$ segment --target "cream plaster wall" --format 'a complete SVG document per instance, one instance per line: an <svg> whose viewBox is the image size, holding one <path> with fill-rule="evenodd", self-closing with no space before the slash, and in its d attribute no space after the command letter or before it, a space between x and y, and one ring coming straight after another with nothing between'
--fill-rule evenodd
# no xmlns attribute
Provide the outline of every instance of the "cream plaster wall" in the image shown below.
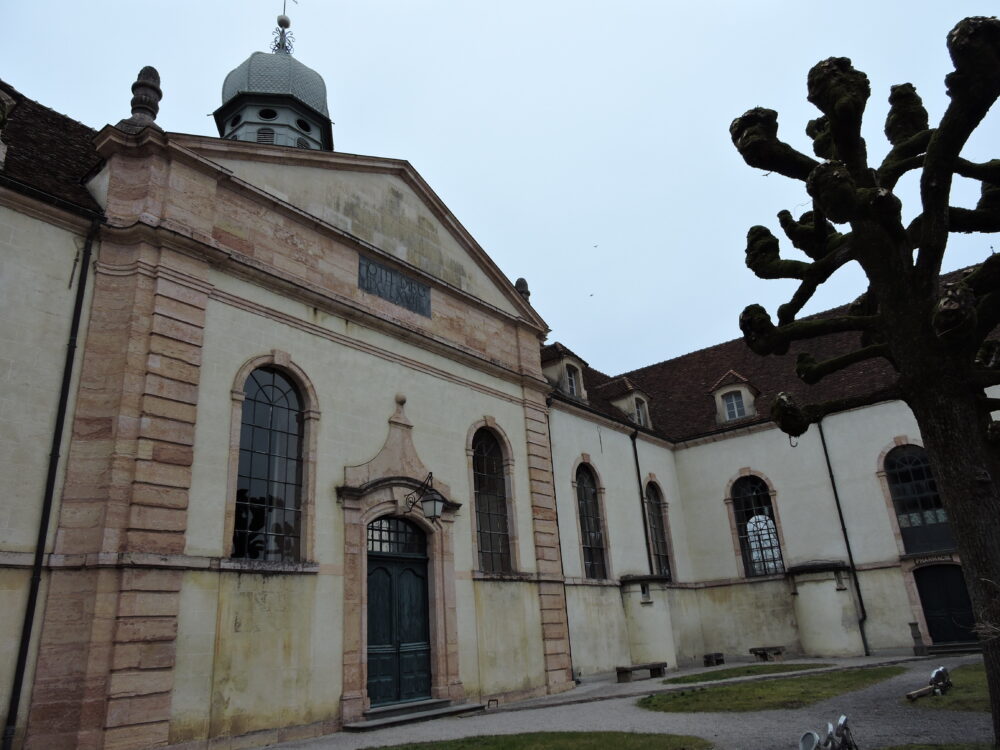
<svg viewBox="0 0 1000 750"><path fill-rule="evenodd" d="M897 560L901 551L896 544L890 511L885 498L882 481L876 473L882 469L879 456L893 446L893 439L898 436L921 443L918 428L911 412L903 403L896 401L833 415L823 421L829 451L844 509L845 520L851 540L856 564L861 565Z"/></svg>
<svg viewBox="0 0 1000 750"><path fill-rule="evenodd" d="M473 581L475 613L478 625L474 632L460 626L460 637L475 643L477 647L477 658L474 663L475 675L470 674L465 685L467 692L484 696L493 694L525 692L545 687L544 656L541 636L542 626L536 585L530 582L490 581Z"/></svg>
<svg viewBox="0 0 1000 750"><path fill-rule="evenodd" d="M4 324L0 329L0 456L0 483L4 488L4 501L0 503L0 564L30 565L36 542L67 344L84 240L83 236L0 205L0 319ZM30 569L0 567L0 704L8 705L30 580ZM38 638L44 617L48 575L43 571L17 725L23 730L30 704ZM64 434L46 548L51 551L59 514L60 489L65 473L65 461L72 432L68 421ZM77 352L81 352L86 333L93 276L91 272L85 299ZM67 414L71 420L78 388L79 353L70 388Z"/></svg>
<svg viewBox="0 0 1000 750"><path fill-rule="evenodd" d="M79 255L82 251L84 237L0 205L0 343L0 456L0 481L5 491L5 502L0 503L0 551L34 552L51 442L79 272ZM88 319L89 296L94 274L89 275L74 380L71 385L68 415L73 415L80 357ZM65 429L61 455L65 457L72 430ZM61 462L56 487L61 486L66 461ZM51 525L56 523L59 508L57 491ZM50 533L48 543L50 550L54 535Z"/></svg>
<svg viewBox="0 0 1000 750"><path fill-rule="evenodd" d="M756 579L741 584L691 589L670 589L670 605L678 663L683 664L700 663L704 653L723 652L728 658L751 659L748 648L760 646L785 646L789 653L801 653L801 649L790 586L785 580Z"/></svg>
<svg viewBox="0 0 1000 750"><path fill-rule="evenodd" d="M394 175L287 164L274 164L233 159L219 159L218 163L230 170L238 177L295 206L374 245L408 263L507 312L517 314L510 300L469 256L468 252L415 191L400 178Z"/></svg>
<svg viewBox="0 0 1000 750"><path fill-rule="evenodd" d="M629 635L620 590L616 585L579 584L566 586L567 609L573 656L573 667L575 672L584 676L613 670L616 666L630 664Z"/></svg>
<svg viewBox="0 0 1000 750"><path fill-rule="evenodd" d="M630 658L632 664L655 662L665 662L671 667L677 667L676 651L670 611L669 590L664 584L651 581L648 585L648 596L644 597L639 583L622 587L622 601L628 626Z"/></svg>
<svg viewBox="0 0 1000 750"><path fill-rule="evenodd" d="M739 578L738 553L731 531L729 506L724 502L731 484L745 468L764 477L776 493L773 498L784 543L782 550L785 568L811 560L822 559L846 560L846 552L817 432L813 429L797 440L797 447L791 447L788 437L774 427L746 434L734 433L711 442L691 446L678 451L675 457L687 535L699 543L688 549L692 580L704 581Z"/></svg>
<svg viewBox="0 0 1000 750"><path fill-rule="evenodd" d="M462 504L453 527L455 568L461 578L456 585L461 672L468 692L486 694L543 689L545 681L537 584L517 581L469 581L477 563L473 550L474 505L466 446L471 426L489 415L509 439L512 452L511 484L521 572L531 574L535 568L524 416L520 386L388 335L327 314L318 314L306 305L220 273L212 279L226 293L208 302L188 519L187 554L206 557L227 557L230 541L224 537L234 379L244 362L275 350L285 351L311 382L318 400L315 513L306 523L314 535L314 558L320 572L260 576L232 571L188 575L181 602L177 680L183 688L173 705L172 737L238 734L260 728L328 719L339 711L343 585L343 517L334 490L344 482L344 467L366 462L379 452L386 438L395 394L404 392L416 450L437 480L451 487L451 499ZM313 692L302 692L310 680L317 681ZM236 297L254 302L248 310ZM211 721L204 713L211 704Z"/></svg>
<svg viewBox="0 0 1000 750"><path fill-rule="evenodd" d="M647 575L650 571L644 533L641 503L634 459L629 434L585 419L554 404L550 412L550 425L553 456L553 471L559 515L564 572L567 577L580 579L584 577L577 498L573 485L576 469L583 454L588 454L603 494L605 542L608 553L609 575L613 580L624 575ZM640 463L643 474L662 466L666 480L670 477L670 460L644 448ZM671 485L661 487L666 495Z"/></svg>
<svg viewBox="0 0 1000 750"><path fill-rule="evenodd" d="M866 633L871 650L878 652L912 653L913 641L908 623L915 619L906 591L902 570L898 567L893 567L859 571L859 578L861 587L865 600L868 617L866 624Z"/></svg>

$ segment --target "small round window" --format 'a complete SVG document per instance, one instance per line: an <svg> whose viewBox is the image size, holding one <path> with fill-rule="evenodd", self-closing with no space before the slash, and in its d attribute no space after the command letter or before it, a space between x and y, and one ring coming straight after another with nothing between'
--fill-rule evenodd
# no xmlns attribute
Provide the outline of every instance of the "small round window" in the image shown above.
<svg viewBox="0 0 1000 750"><path fill-rule="evenodd" d="M296 120L297 126L304 132L308 133L312 131L312 126L305 120L300 118Z"/></svg>
<svg viewBox="0 0 1000 750"><path fill-rule="evenodd" d="M259 110L258 114L261 119L267 120L271 120L276 119L277 115L276 111L270 108L266 108Z"/></svg>
<svg viewBox="0 0 1000 750"><path fill-rule="evenodd" d="M232 117L229 124L232 128L239 124L242 120L241 116L238 114Z"/></svg>

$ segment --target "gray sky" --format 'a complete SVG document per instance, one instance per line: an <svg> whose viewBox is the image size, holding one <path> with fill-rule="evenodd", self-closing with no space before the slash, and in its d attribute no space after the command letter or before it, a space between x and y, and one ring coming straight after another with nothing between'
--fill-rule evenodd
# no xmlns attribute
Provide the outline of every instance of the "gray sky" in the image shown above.
<svg viewBox="0 0 1000 750"><path fill-rule="evenodd" d="M828 56L848 56L873 84L865 134L873 164L887 151L882 129L890 84L914 82L936 124L947 103L942 78L952 69L945 45L946 34L962 16L997 14L997 0L878 0L718 2L510 0L489 3L472 0L289 0L296 57L325 77L337 151L408 159L510 278L527 277L533 302L558 339L599 369L613 375L740 336L736 318L746 305L758 301L773 312L795 289L789 281L758 281L742 263L747 228L764 223L780 236L774 214L785 207L797 215L809 207L803 185L745 166L728 138L730 120L757 105L778 110L781 137L811 154L803 126L819 114L805 99L807 69ZM127 1L8 0L0 75L22 93L97 129L128 114L131 84L141 65L152 64L160 71L164 96L158 121L166 130L216 135L212 119L225 75L254 51L268 49L282 0L174 0L170 4ZM826 284L805 312L814 312L851 300L864 289L860 273L846 268ZM975 235L954 240L945 263L949 270L979 261L1000 238ZM998 114L992 111L964 152L976 161L998 156ZM907 218L917 214L913 176L899 187ZM971 206L979 196L976 186L962 184L952 204Z"/></svg>

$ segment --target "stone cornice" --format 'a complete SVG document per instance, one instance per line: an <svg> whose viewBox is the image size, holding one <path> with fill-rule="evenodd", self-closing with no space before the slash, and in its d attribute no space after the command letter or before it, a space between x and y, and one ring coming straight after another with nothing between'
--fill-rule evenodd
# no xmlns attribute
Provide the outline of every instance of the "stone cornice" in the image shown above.
<svg viewBox="0 0 1000 750"><path fill-rule="evenodd" d="M83 235L87 233L91 223L91 219L70 211L58 207L0 184L0 205L65 230Z"/></svg>

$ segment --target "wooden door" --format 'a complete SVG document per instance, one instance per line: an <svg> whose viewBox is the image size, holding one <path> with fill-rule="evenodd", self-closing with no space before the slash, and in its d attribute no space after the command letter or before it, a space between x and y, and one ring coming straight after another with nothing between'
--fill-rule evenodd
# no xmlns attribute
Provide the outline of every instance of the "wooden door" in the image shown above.
<svg viewBox="0 0 1000 750"><path fill-rule="evenodd" d="M976 637L973 632L974 619L970 601L960 567L956 565L935 565L916 569L914 575L931 639L935 644L939 643L975 641Z"/></svg>
<svg viewBox="0 0 1000 750"><path fill-rule="evenodd" d="M368 583L368 695L372 706L429 698L431 685L427 572L427 562L423 535L416 527L401 519L388 518L375 521L369 528Z"/></svg>

